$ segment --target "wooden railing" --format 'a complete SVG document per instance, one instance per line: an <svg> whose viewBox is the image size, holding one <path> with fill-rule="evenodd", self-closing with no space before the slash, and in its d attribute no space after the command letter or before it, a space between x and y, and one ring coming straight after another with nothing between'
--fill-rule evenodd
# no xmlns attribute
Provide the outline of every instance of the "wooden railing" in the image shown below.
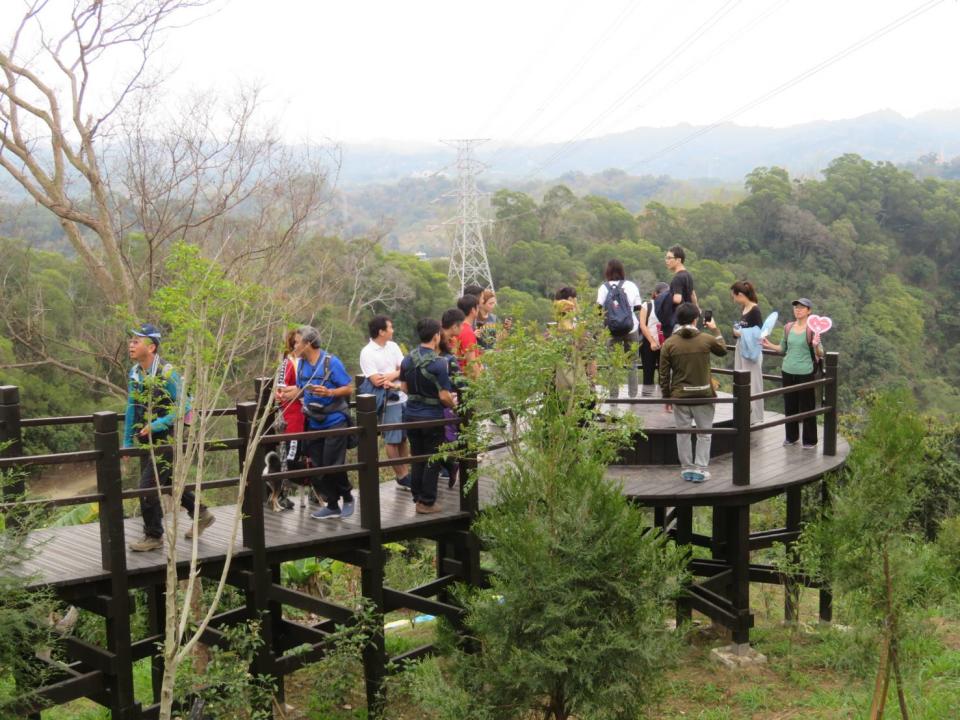
<svg viewBox="0 0 960 720"><path fill-rule="evenodd" d="M609 398L604 402L611 404L646 405L663 404L680 405L733 404L733 427L693 428L671 428L667 432L675 434L714 435L735 435L733 454L733 481L735 485L746 486L750 484L750 445L751 433L792 422L798 422L811 417L823 416L823 455L835 456L837 452L838 426L838 385L839 355L835 352L827 352L824 359L824 371L822 376L807 382L752 394L750 372L721 368L712 368L714 374L733 376L733 397L696 398L690 399L675 398L665 399L661 397ZM813 410L783 416L771 421L751 425L751 401L781 396L789 393L810 389L816 391L817 407ZM764 374L763 379L782 383L782 375ZM766 356L782 357L782 353L763 351Z"/></svg>

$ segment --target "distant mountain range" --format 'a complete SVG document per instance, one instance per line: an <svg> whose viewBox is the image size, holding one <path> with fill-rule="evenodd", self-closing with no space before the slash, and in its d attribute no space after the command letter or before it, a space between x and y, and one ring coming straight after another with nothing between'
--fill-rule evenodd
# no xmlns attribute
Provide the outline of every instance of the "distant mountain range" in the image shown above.
<svg viewBox="0 0 960 720"><path fill-rule="evenodd" d="M489 184L513 184L534 174L540 179L557 177L569 172L595 173L610 168L626 169L631 175L665 175L679 179L711 178L716 180L739 181L756 166L782 165L795 175L815 175L832 159L845 153L857 153L873 161L909 162L931 152L949 159L960 155L960 109L930 111L908 118L887 109L851 119L813 122L784 128L750 127L726 123L704 132L704 127L685 124L661 128L644 128L588 139L567 147L562 143L500 149L495 141L478 148L477 158L491 163L483 178ZM352 185L422 176L443 170L454 160L453 150L443 145L378 143L343 145L342 184ZM556 160L540 167L556 154Z"/></svg>
<svg viewBox="0 0 960 720"><path fill-rule="evenodd" d="M931 152L948 160L960 155L960 109L930 111L908 118L887 109L851 119L813 122L783 128L749 127L726 123L711 129L685 124L662 128L643 128L589 139L567 146L561 143L505 148L494 140L478 148L477 157L490 165L481 178L486 188L509 187L535 188L572 173L591 175L610 169L624 170L629 176L668 177L677 180L709 180L715 183L742 183L744 176L758 166L783 165L795 176L817 175L831 160L845 153L857 153L872 161L911 162ZM442 144L381 142L343 145L339 184L348 193L361 185L391 183L403 179L425 179L438 175L453 176L454 149ZM0 170L0 201L17 202L27 199L25 192L8 176Z"/></svg>

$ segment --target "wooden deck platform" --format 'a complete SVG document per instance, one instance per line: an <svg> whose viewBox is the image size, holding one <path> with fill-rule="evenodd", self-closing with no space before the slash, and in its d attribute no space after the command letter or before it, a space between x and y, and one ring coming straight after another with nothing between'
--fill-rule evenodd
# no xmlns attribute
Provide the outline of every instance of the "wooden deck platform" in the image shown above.
<svg viewBox="0 0 960 720"><path fill-rule="evenodd" d="M34 551L19 575L28 579L29 587L49 586L58 588L109 580L110 573L102 568L99 522L88 524L38 530L29 535L28 546ZM321 506L312 503L283 512L264 512L265 540L272 561L281 561L283 556L302 557L301 548L321 545L335 551L369 535L361 526L361 509L358 501L355 515L348 519L314 520L309 515ZM380 502L383 539L387 541L401 538L414 529L416 535L429 534L429 526L467 518L459 509L459 491L446 488L446 481L441 481L438 494L442 512L429 516L417 515L409 492L402 490L391 480L380 485ZM200 560L211 565L223 562L236 513L234 506L211 507L218 520L199 537ZM127 569L131 587L156 581L156 575L164 571L163 551L133 552L128 549L126 556ZM190 521L189 515L181 508L179 518L178 559L186 564L190 557L191 542L182 537ZM128 543L143 537L141 517L125 519L125 535ZM234 548L234 558L244 558L250 551L242 546L238 527Z"/></svg>
<svg viewBox="0 0 960 720"><path fill-rule="evenodd" d="M843 465L850 447L841 438L836 456L824 456L821 445L811 450L795 446L783 447L783 427L775 427L751 433L751 485L733 485L733 455L715 457L710 465L711 478L703 484L693 484L682 479L677 465L637 466L611 466L606 477L622 484L624 494L639 504L651 506L699 506L750 503L785 492L788 488L808 483ZM21 572L31 587L45 586L60 587L108 580L110 573L102 568L99 523L39 530L30 534L29 546L36 550ZM309 514L319 507L314 504L279 513L266 512L264 516L266 548L273 562L301 556L303 547L327 548L332 552L370 534L361 527L360 502L353 517L343 520L313 520ZM444 480L439 483L439 502L443 512L429 516L417 515L409 493L398 488L392 480L380 485L380 505L383 539L387 541L430 534L430 526L467 518L460 510L458 489L448 489ZM199 539L200 559L208 565L223 562L235 514L233 506L211 508L218 519ZM135 553L128 550L126 560L131 587L156 582L164 567L162 552ZM627 408L640 416L646 431L670 432L673 416L658 405L614 405L603 409ZM489 507L495 500L495 482L481 471L480 507ZM190 518L181 510L178 556L186 564L190 551L190 542L182 539ZM128 543L142 537L142 520L138 517L125 519L125 535ZM480 463L494 465L506 450L485 454ZM239 528L235 545L235 558L243 558L250 552L241 545ZM717 422L731 413L731 405L718 405ZM781 417L768 411L766 421Z"/></svg>

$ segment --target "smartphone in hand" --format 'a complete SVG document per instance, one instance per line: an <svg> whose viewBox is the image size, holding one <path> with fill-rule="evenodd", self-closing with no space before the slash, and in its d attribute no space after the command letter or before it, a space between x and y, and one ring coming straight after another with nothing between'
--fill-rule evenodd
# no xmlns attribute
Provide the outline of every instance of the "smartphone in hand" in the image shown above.
<svg viewBox="0 0 960 720"><path fill-rule="evenodd" d="M704 310L703 313L703 318L704 322L711 322L713 319L713 311L711 310Z"/></svg>

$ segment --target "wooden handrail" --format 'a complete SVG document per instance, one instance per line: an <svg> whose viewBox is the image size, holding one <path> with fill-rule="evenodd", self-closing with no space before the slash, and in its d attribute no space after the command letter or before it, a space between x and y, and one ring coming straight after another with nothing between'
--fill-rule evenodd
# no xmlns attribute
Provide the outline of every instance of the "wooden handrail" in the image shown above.
<svg viewBox="0 0 960 720"><path fill-rule="evenodd" d="M779 396L802 390L816 388L836 381L825 376L820 378L813 380L773 389L751 395L751 400L756 400Z"/></svg>

